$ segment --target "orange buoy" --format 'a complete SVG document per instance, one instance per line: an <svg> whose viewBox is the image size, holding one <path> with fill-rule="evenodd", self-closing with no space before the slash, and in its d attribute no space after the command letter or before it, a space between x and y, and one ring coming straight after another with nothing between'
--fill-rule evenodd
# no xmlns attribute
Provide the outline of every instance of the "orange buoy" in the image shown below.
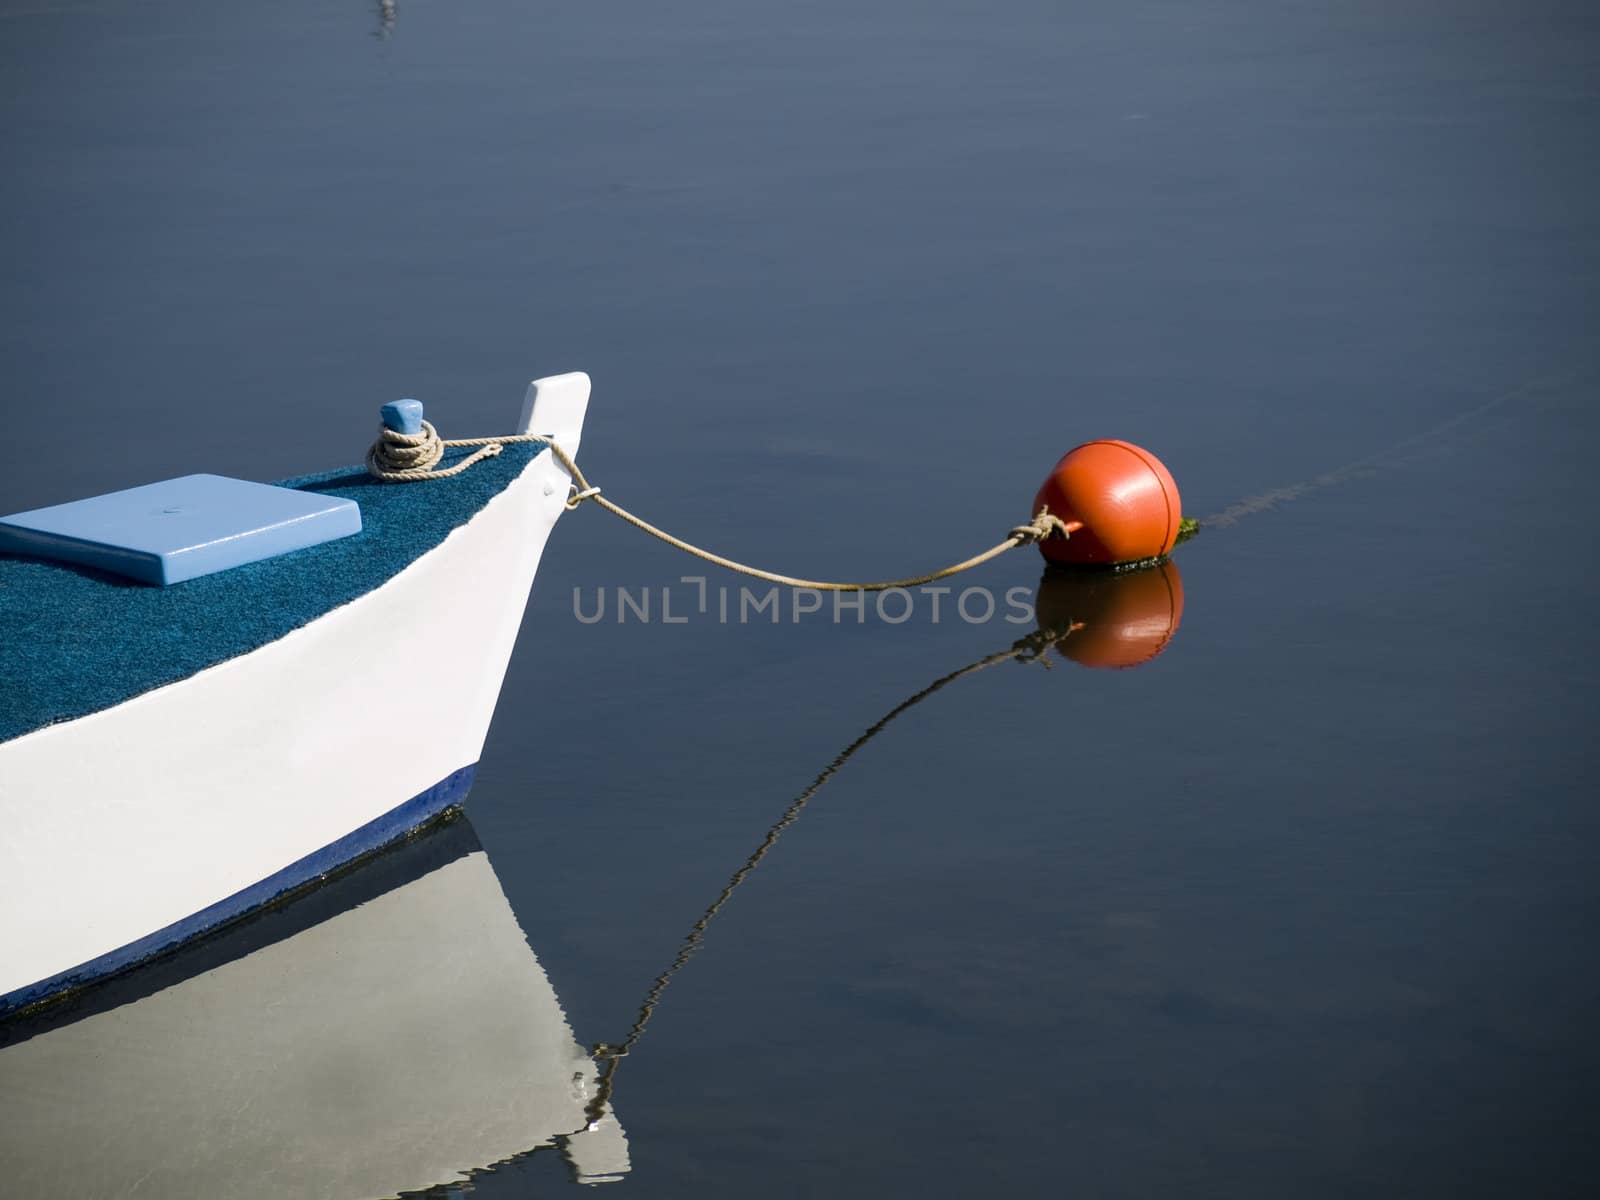
<svg viewBox="0 0 1600 1200"><path fill-rule="evenodd" d="M1032 512L1048 506L1049 512L1067 522L1080 521L1084 526L1066 539L1054 536L1037 542L1047 561L1067 565L1108 565L1164 556L1172 550L1178 535L1181 517L1180 495L1172 476L1156 456L1128 442L1108 439L1090 442L1072 449L1058 462L1037 493Z"/></svg>
<svg viewBox="0 0 1600 1200"><path fill-rule="evenodd" d="M1040 632L1050 639L1059 656L1092 668L1131 668L1150 661L1166 648L1180 625L1185 595L1176 562L1169 559L1152 569L1124 572L1047 571L1037 591L1035 610Z"/></svg>

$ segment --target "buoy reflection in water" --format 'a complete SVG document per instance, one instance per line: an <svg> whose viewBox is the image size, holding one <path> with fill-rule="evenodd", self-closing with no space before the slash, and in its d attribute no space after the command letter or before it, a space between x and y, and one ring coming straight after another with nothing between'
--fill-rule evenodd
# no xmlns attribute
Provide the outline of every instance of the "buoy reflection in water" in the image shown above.
<svg viewBox="0 0 1600 1200"><path fill-rule="evenodd" d="M1175 562L1168 559L1150 567L1123 573L1100 571L1050 569L1042 576L1036 598L1036 615L1039 631L1063 658L1091 668L1131 668L1149 662L1164 651L1179 627L1184 601L1181 575Z"/></svg>

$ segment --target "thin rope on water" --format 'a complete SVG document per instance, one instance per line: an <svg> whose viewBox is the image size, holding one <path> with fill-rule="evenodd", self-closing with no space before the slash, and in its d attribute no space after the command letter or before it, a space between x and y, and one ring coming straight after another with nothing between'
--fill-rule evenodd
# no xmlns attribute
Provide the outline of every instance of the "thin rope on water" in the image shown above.
<svg viewBox="0 0 1600 1200"><path fill-rule="evenodd" d="M1202 522L1206 528L1226 528L1249 516L1274 509L1280 505L1372 473L1392 464L1408 452L1436 443L1446 434L1512 402L1560 388L1574 379L1573 373L1567 372L1532 379L1500 393L1427 429L1402 439L1382 449L1310 478L1243 498L1204 518Z"/></svg>
<svg viewBox="0 0 1600 1200"><path fill-rule="evenodd" d="M661 530L604 496L598 486L591 485L570 455L550 436L528 435L472 439L440 439L432 424L424 420L420 434L407 435L385 428L367 453L366 466L370 475L388 482L420 482L454 477L485 458L497 456L506 443L539 443L545 445L572 480L566 506L569 511L589 500L642 531L701 560L747 576L795 588L823 591L880 591L913 588L971 570L1018 546L1033 544L1053 537L1066 538L1083 526L1079 521L1066 522L1042 507L1028 523L1013 527L1003 542L958 563L922 575L886 581L844 582L813 580L764 570L718 555ZM481 447L475 453L448 467L438 468L447 448Z"/></svg>

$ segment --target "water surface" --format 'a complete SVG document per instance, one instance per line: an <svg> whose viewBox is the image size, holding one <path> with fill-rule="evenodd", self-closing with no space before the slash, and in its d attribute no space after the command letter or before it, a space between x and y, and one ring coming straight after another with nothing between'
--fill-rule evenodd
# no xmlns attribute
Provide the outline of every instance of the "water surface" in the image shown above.
<svg viewBox="0 0 1600 1200"><path fill-rule="evenodd" d="M269 480L359 459L381 401L417 395L449 436L508 430L529 377L582 368L596 381L582 461L611 496L720 551L804 574L862 578L923 570L991 544L1018 520L1055 457L1088 437L1123 436L1162 455L1194 516L1235 513L1180 550L1183 622L1161 656L1133 671L1007 661L950 683L885 728L826 784L722 912L616 1078L636 1196L1573 1194L1595 1169L1595 912L1593 451L1600 195L1593 158L1600 42L1586 5L1163 3L439 3L121 4L0 4L4 159L0 343L8 456L0 512L204 469ZM1032 628L955 620L579 623L572 589L661 587L698 570L596 510L565 518L552 538L469 805L474 826L581 1042L618 1041L693 922L818 771L903 699ZM524 1196L568 1187L555 1157L535 1155L474 1179L476 1196ZM996 591L1040 581L1031 551L983 570Z"/></svg>

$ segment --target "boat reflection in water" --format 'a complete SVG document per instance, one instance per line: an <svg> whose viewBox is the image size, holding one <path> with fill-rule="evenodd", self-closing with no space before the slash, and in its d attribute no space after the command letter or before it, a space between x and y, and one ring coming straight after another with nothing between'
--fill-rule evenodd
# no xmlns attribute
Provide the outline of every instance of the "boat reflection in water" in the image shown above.
<svg viewBox="0 0 1600 1200"><path fill-rule="evenodd" d="M529 945L468 822L458 816L293 902L45 1011L0 1025L0 1170L8 1194L89 1199L138 1193L166 1197L383 1197L461 1180L468 1173L543 1147L560 1147L579 1182L618 1180L628 1169L626 1138L606 1105L596 1103L596 1065L575 1040L552 987Z"/></svg>
<svg viewBox="0 0 1600 1200"><path fill-rule="evenodd" d="M1059 655L1080 665L1097 668L1126 668L1140 666L1162 653L1176 633L1182 616L1184 599L1181 576L1175 562L1169 559L1147 568L1123 573L1052 569L1045 574L1039 586L1035 606L1040 638L1054 648Z"/></svg>

